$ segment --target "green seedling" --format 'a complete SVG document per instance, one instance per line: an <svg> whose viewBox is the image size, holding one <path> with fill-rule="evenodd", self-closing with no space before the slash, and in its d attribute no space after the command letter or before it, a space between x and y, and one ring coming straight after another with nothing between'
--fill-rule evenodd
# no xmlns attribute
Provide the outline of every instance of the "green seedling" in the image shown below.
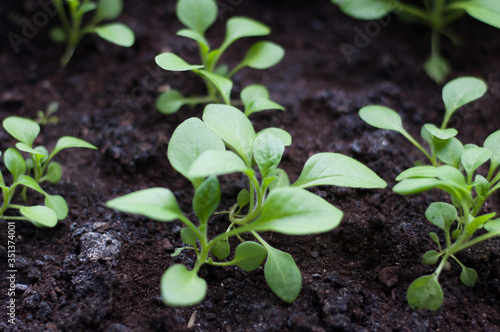
<svg viewBox="0 0 500 332"><path fill-rule="evenodd" d="M300 292L302 281L300 271L291 255L273 247L259 235L260 232L271 231L293 235L303 235L330 231L340 223L343 214L339 209L305 189L312 186L331 185L359 188L384 188L387 184L364 165L344 155L333 153L320 153L312 156L306 163L298 179L292 185L284 170L277 167L281 160L285 147L291 145L291 136L284 130L277 128L268 128L256 133L251 123L243 113L234 107L220 104L210 104L204 109L203 120L191 118L180 124L171 136L167 156L173 168L190 180L195 189L192 206L199 223L194 223L181 211L172 192L163 188L155 188L138 191L109 201L106 205L111 208L165 222L180 220L186 227L181 229L181 237L186 246L177 250L173 255L177 255L183 250L193 250L197 258L192 270L181 264L170 266L161 279L161 288L164 301L171 306L192 305L204 300L208 284L197 275L202 265L207 264L217 266L237 266L246 271L256 270L266 258L264 273L266 281L273 292L286 302L293 302ZM221 198L221 189L217 177L231 173L241 173L248 181L248 187L241 190L235 199L234 205L226 211L216 212ZM209 239L209 221L214 214L227 216L229 220L227 230ZM233 236L240 240L230 260L230 240ZM244 233L250 233L257 241L245 240L240 236Z"/></svg>
<svg viewBox="0 0 500 332"><path fill-rule="evenodd" d="M411 4L405 1L393 0L330 0L335 4L337 4L344 13L358 19L369 20L376 20L381 18L392 12L399 15L404 21L418 22L432 29L431 46L431 55L425 63L424 68L429 77L439 84L443 83L450 70L450 66L448 62L441 54L441 36L444 35L457 45L460 41L460 37L450 28L451 23L455 21L466 14L466 13L478 20L497 28L500 28L500 7L497 0L423 0L421 6Z"/></svg>
<svg viewBox="0 0 500 332"><path fill-rule="evenodd" d="M3 219L20 220L28 220L38 227L54 227L57 221L67 217L68 209L67 204L63 197L56 195L48 195L39 185L46 181L53 184L59 182L62 176L62 169L60 164L52 160L57 153L64 149L77 147L95 149L96 147L78 138L67 136L60 138L51 154L44 146L32 146L40 131L40 127L34 120L12 116L5 119L2 124L5 130L19 142L13 147L7 149L4 154L4 163L8 171L12 174L13 184L8 188L0 173L0 185L2 189L3 201L1 213ZM23 200L27 201L26 193L29 188L45 196L45 206L27 207L11 203L18 186L24 187L21 193ZM11 208L18 209L22 216L5 216L4 212ZM24 158L22 153L28 154L29 158Z"/></svg>
<svg viewBox="0 0 500 332"><path fill-rule="evenodd" d="M191 39L197 42L202 63L195 65L189 64L181 58L173 53L169 52L158 55L155 60L162 69L170 71L192 71L204 80L208 94L207 96L186 97L176 90L170 90L161 94L156 103L156 107L161 113L170 114L177 112L184 105L194 105L202 103L224 103L228 105L232 105L230 97L233 84L231 77L244 67L259 69L266 69L275 65L284 57L284 49L277 44L267 41L261 41L252 45L241 62L230 70L227 65L218 65L219 60L227 49L237 40L246 37L266 36L271 32L270 28L262 23L246 17L232 17L227 22L226 35L224 40L218 48L212 50L205 36L206 30L215 22L218 12L217 2L213 0L179 0L176 9L177 18L187 27L177 32L177 35ZM241 93L241 98L244 104L246 115L263 110L274 109L284 110L282 106L270 100L268 90L262 85L247 86Z"/></svg>
<svg viewBox="0 0 500 332"><path fill-rule="evenodd" d="M38 110L37 115L37 119L35 120L39 125L44 126L50 124L57 124L59 120L59 118L58 117L54 115L57 111L59 108L59 103L57 102L51 102L45 111L41 110Z"/></svg>
<svg viewBox="0 0 500 332"><path fill-rule="evenodd" d="M133 45L135 41L135 36L132 30L124 24L115 22L111 23L101 24L104 21L109 21L114 20L119 17L123 9L123 0L100 0L96 1L84 0L52 0L57 9L61 25L52 29L50 33L52 39L57 42L66 43L66 49L60 61L61 66L65 67L72 57L77 46L82 38L87 34L96 33L99 37L117 45L124 47L129 47ZM85 20L85 15L91 12L95 12L89 20Z"/></svg>
<svg viewBox="0 0 500 332"><path fill-rule="evenodd" d="M430 148L426 149L411 136L403 127L401 118L394 110L381 106L368 106L361 109L359 113L363 120L374 127L396 131L400 133L416 146L428 159L431 165L418 166L405 170L395 179L400 182L392 189L397 193L404 195L414 194L433 189L440 189L450 194L452 204L441 202L432 203L425 212L426 219L443 231L445 239L441 241L436 233L430 233L431 239L437 244L438 250L430 250L423 255L423 263L432 265L441 260L434 273L417 279L408 287L407 298L410 308L417 309L424 308L436 311L442 304L443 294L438 278L449 258L455 260L462 269L460 279L466 286L473 286L477 279L476 271L463 265L455 255L460 251L492 237L500 235L500 219L494 219L496 213L481 214L481 210L487 200L500 186L500 129L488 136L481 147L473 144L463 145L455 136L459 133L454 128L446 128L451 116L461 107L483 96L487 89L486 85L480 78L464 77L452 81L444 86L442 95L445 107L444 119L440 128L432 124L426 124L422 127L421 136ZM488 174L480 175L478 169L489 161ZM480 232L480 236L475 236L476 232Z"/></svg>

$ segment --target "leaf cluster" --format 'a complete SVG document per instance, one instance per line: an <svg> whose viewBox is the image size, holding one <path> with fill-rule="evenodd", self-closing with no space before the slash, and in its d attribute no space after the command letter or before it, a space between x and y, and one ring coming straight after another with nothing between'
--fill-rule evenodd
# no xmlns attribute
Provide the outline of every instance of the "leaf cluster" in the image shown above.
<svg viewBox="0 0 500 332"><path fill-rule="evenodd" d="M186 97L176 90L170 90L161 94L156 103L156 107L161 113L170 114L177 112L184 105L195 105L201 103L224 103L231 106L232 76L245 67L257 69L267 69L278 63L284 57L284 49L275 43L267 41L260 41L255 43L250 47L245 56L235 67L230 70L227 65L218 65L219 60L230 46L239 39L247 37L257 37L269 35L271 31L269 27L255 20L244 17L232 17L227 22L225 38L219 48L212 48L205 36L205 32L215 21L218 15L218 8L215 0L179 0L176 9L177 18L186 26L178 31L177 35L194 40L198 45L201 64L191 65L175 54L170 52L162 53L155 58L156 62L162 69L170 71L192 71L203 79L209 95L200 97ZM282 106L270 100L268 90L263 85L251 85L242 90L241 97L247 116L255 112L272 109L284 110Z"/></svg>
<svg viewBox="0 0 500 332"><path fill-rule="evenodd" d="M53 160L54 156L63 149L76 147L96 149L96 147L78 138L67 136L60 138L51 153L43 146L33 146L41 128L34 120L13 116L4 119L2 125L7 132L18 141L15 146L7 149L3 155L4 165L12 177L12 183L9 187L5 181L3 175L0 170L0 184L3 200L0 211L1 218L7 220L28 220L38 227L54 227L58 221L67 217L68 207L64 197L57 195L50 195L41 188L40 184L44 182L55 183L59 182L62 176L62 166ZM18 187L22 188L21 195L23 202L27 201L26 193L28 188L43 195L45 199L45 206L25 206L12 203ZM7 216L3 214L9 209L17 209L21 216ZM23 153L29 157L24 158Z"/></svg>
<svg viewBox="0 0 500 332"><path fill-rule="evenodd" d="M173 168L190 180L195 189L192 207L199 222L194 223L183 214L171 190L160 188L142 190L108 201L106 206L125 212L143 215L149 218L166 222L176 220L182 221L186 227L181 229L181 237L186 246L177 250L174 256L187 249L194 251L197 257L195 266L190 271L185 265L172 265L163 275L161 283L163 298L167 304L177 306L191 305L199 302L205 297L207 283L196 275L203 264L222 266L234 265L246 271L256 270L265 259L264 277L273 292L286 302L293 302L300 292L302 280L299 269L291 255L273 247L260 236L258 232L273 231L285 234L298 235L326 232L336 227L341 222L342 212L322 198L304 189L314 186L331 185L358 188L384 188L387 184L367 167L351 158L335 153L319 153L309 158L297 180L292 185L286 172L278 167L286 146L291 145L291 136L284 130L272 127L256 132L248 118L236 108L221 104L209 104L204 111L202 119L190 118L179 125L174 132L168 146L168 158ZM239 172L248 182L248 186L240 190L230 210L217 212L222 193L217 176ZM209 239L208 235L209 221L214 214L228 215L229 223L227 230ZM230 237L235 237L240 241L231 259ZM240 235L249 232L257 241L243 240Z"/></svg>
<svg viewBox="0 0 500 332"><path fill-rule="evenodd" d="M431 78L438 83L443 83L450 70L450 66L445 58L441 55L440 48L440 43L441 35L446 36L456 44L458 44L460 40L456 33L451 29L450 24L460 18L466 13L478 20L497 28L500 28L500 7L497 0L423 0L421 6L412 4L406 1L400 0L331 0L334 4L338 5L341 10L348 15L358 19L369 20L374 20L382 18L392 12L400 16L404 21L417 22L432 28L431 52L430 56L424 65L424 69Z"/></svg>
<svg viewBox="0 0 500 332"><path fill-rule="evenodd" d="M70 60L80 40L86 35L92 33L96 33L99 37L117 45L124 47L129 47L133 45L135 41L135 36L132 30L124 24L116 22L111 23L101 24L104 21L111 21L117 19L123 11L123 0L99 0L95 1L87 0L52 0L57 9L61 25L52 29L50 33L52 39L57 42L66 43L66 50L60 61L61 66L65 67ZM84 20L86 14L92 12L95 14L88 20Z"/></svg>
<svg viewBox="0 0 500 332"><path fill-rule="evenodd" d="M455 129L446 127L451 116L461 107L483 96L487 89L485 82L473 77L463 77L453 80L444 86L442 96L445 107L445 114L441 127L426 123L421 130L421 136L428 146L427 150L404 129L401 118L394 110L381 106L366 106L359 111L360 117L369 124L375 127L399 132L417 147L428 159L431 165L413 167L402 172L396 179L399 183L392 190L403 195L414 194L433 189L443 190L451 196L451 203L437 202L431 204L425 212L426 219L443 231L445 236L445 248L441 247L440 239L436 233L429 234L440 250L432 250L425 253L423 257L424 263L432 265L442 259L434 274L419 278L410 285L407 296L411 308L424 308L435 310L441 306L443 299L442 291L438 281L439 274L450 257L462 267L460 279L465 285L473 286L477 278L477 274L473 269L465 267L456 257L456 253L488 238L500 235L500 219L493 219L497 213L480 214L486 200L500 187L500 130L489 135L484 142L482 147L472 144L463 145L456 137L459 132ZM489 162L488 174L479 174L478 169ZM475 232L484 228L487 232L475 238Z"/></svg>

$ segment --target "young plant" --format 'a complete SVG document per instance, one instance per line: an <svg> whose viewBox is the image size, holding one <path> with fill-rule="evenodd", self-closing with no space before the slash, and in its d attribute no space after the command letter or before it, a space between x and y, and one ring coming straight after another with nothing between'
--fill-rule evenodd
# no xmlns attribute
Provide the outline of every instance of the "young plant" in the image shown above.
<svg viewBox="0 0 500 332"><path fill-rule="evenodd" d="M241 69L247 67L258 69L266 69L278 63L284 55L284 49L277 44L267 41L261 41L252 45L241 62L230 70L227 65L218 65L219 60L227 49L236 41L241 38L247 37L264 36L270 33L269 27L257 21L244 17L232 17L227 22L226 35L224 40L218 48L212 50L205 36L205 31L215 22L218 12L216 0L179 0L176 9L177 18L187 27L178 31L177 35L197 41L202 64L194 65L189 64L174 53L168 52L158 55L155 60L162 69L170 71L192 71L204 80L208 94L206 96L184 97L178 90L170 90L161 94L156 103L156 107L161 113L170 114L177 112L184 105L194 105L202 103L224 103L231 106L230 96L233 85L231 77ZM282 106L269 100L269 94L266 88L261 85L248 86L240 93L245 107L245 112L247 116L254 112L271 109L283 110Z"/></svg>
<svg viewBox="0 0 500 332"><path fill-rule="evenodd" d="M181 237L186 246L177 250L173 255L177 255L183 250L193 250L197 258L193 269L177 263L166 270L161 281L161 288L164 301L171 306L193 305L204 299L208 283L197 275L202 265L227 266L235 265L246 271L256 270L266 258L264 273L266 281L273 292L286 302L293 302L300 292L302 281L299 269L291 255L273 247L260 236L259 232L272 231L293 235L300 235L326 232L336 227L341 222L342 212L328 202L304 189L309 187L323 185L334 185L357 188L384 188L387 184L367 167L348 157L334 153L320 153L312 156L306 163L297 181L291 184L285 171L277 167L282 157L285 146L291 145L291 136L280 128L268 128L256 133L249 119L235 107L218 104L210 104L204 109L203 120L191 118L180 124L171 137L168 149L168 158L173 168L190 180L195 189L192 206L199 223L194 223L181 211L172 192L167 189L155 188L138 191L109 201L106 206L125 212L139 214L155 220L167 222L179 219L186 227L181 229ZM217 176L238 172L248 179L248 187L241 190L235 199L234 205L226 211L216 212L221 198L221 190ZM229 222L225 232L209 238L209 220L215 214L226 214ZM235 237L241 242L237 246L231 259L226 260L230 255L230 237ZM244 240L241 235L248 232L258 241Z"/></svg>
<svg viewBox="0 0 500 332"><path fill-rule="evenodd" d="M44 126L50 124L55 124L59 121L58 117L54 115L57 111L59 108L59 103L54 101L49 104L46 110L47 111L39 110L38 109L37 115L37 119L35 120L39 125Z"/></svg>
<svg viewBox="0 0 500 332"><path fill-rule="evenodd" d="M110 21L116 19L121 13L123 9L123 0L100 0L96 1L86 0L52 0L56 7L60 20L61 25L51 30L51 38L57 42L66 43L66 49L60 61L61 66L65 67L70 60L79 42L84 36L91 33L95 33L100 37L110 42L123 47L129 47L133 45L135 41L135 36L132 30L127 26L121 23L114 22L100 25L103 21ZM85 14L95 11L93 16L88 20L84 20Z"/></svg>
<svg viewBox="0 0 500 332"><path fill-rule="evenodd" d="M40 131L40 127L34 120L13 116L5 119L2 124L5 130L13 137L19 141L14 147L6 150L4 156L4 163L8 171L12 174L13 184L8 188L0 173L0 187L2 188L3 202L1 213L3 219L28 220L38 227L53 227L60 220L64 219L67 215L67 205L64 197L49 195L38 185L46 181L54 184L60 181L62 174L62 169L60 164L52 160L57 153L64 149L77 147L95 149L95 146L75 137L67 136L60 138L51 154L44 146L32 146ZM24 187L20 194L25 202L27 200L26 192L29 187L45 196L45 207L25 207L11 203L19 184ZM9 217L3 215L5 211L10 208L18 209L23 217ZM20 152L27 153L30 157L24 158Z"/></svg>
<svg viewBox="0 0 500 332"><path fill-rule="evenodd" d="M416 166L402 172L396 179L399 183L392 190L403 195L414 194L433 189L440 189L450 194L452 204L441 202L431 203L425 213L427 220L442 230L445 238L443 243L435 232L431 232L430 236L437 245L439 251L431 250L425 253L422 258L425 264L433 265L441 260L434 273L417 279L408 287L407 300L412 309L426 308L435 311L442 305L443 293L438 278L449 258L455 260L462 269L460 279L466 286L473 286L477 279L476 271L465 266L456 258L456 253L478 243L500 234L500 219L494 219L496 213L482 214L481 210L487 200L500 186L500 129L488 136L481 147L471 144L464 145L456 138L457 130L446 127L451 116L461 107L481 97L487 90L486 84L480 79L469 77L463 77L452 81L444 86L442 95L445 106L445 116L440 128L432 124L426 124L422 127L421 136L430 148L426 149L411 136L403 127L401 118L394 110L381 106L368 106L361 109L359 115L366 122L375 127L399 132L417 147L428 159L432 166ZM489 161L488 173L484 175L478 174L478 169ZM476 237L475 233L483 229L487 231Z"/></svg>
<svg viewBox="0 0 500 332"><path fill-rule="evenodd" d="M431 47L431 55L425 63L424 68L429 77L439 84L443 82L450 71L450 66L440 53L441 35L446 36L456 44L458 44L460 40L456 33L451 29L450 24L466 14L466 13L478 20L497 28L500 28L500 7L497 0L423 0L420 6L397 0L331 0L334 4L338 5L343 12L357 19L370 20L376 20L381 18L392 12L397 14L407 21L414 21L432 28Z"/></svg>

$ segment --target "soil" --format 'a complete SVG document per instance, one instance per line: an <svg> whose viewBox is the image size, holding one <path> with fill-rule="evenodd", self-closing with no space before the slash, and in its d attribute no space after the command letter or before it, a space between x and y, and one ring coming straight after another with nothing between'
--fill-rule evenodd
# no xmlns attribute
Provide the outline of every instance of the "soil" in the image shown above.
<svg viewBox="0 0 500 332"><path fill-rule="evenodd" d="M393 17L380 28L345 16L328 1L219 1L224 11L207 37L215 44L221 40L228 16L246 15L272 26L271 39L287 49L283 62L266 71L243 69L235 78L235 95L247 84L262 83L269 87L272 98L286 107L286 112L268 111L251 116L257 130L273 125L290 131L294 141L285 154L281 166L296 180L306 159L316 152L335 152L348 155L366 164L390 184L386 190L361 190L322 186L312 190L345 212L341 225L330 233L308 236L289 236L265 232L266 242L293 255L303 275L303 289L294 304L284 303L270 291L264 280L263 267L249 273L236 268L203 267L200 273L210 286L205 300L196 307L168 308L160 298L159 283L163 272L174 263L193 264L193 256L186 252L172 259L174 248L181 246L179 222L161 223L107 209L103 204L108 200L136 190L154 187L170 187L184 211L190 211L192 192L189 182L172 169L166 157L168 140L176 126L188 117L201 116L202 107L186 108L171 116L160 115L153 107L159 92L172 86L186 94L204 92L200 80L189 73L165 73L154 64L154 56L168 49L196 63L196 49L191 42L174 34L181 26L175 16L175 1L129 0L119 20L132 27L138 40L131 49L122 49L89 35L82 41L67 69L57 67L64 48L49 41L48 31L56 19L41 28L15 53L7 38L2 38L0 49L0 118L12 115L35 117L37 111L53 100L60 102L59 124L44 126L37 143L53 148L59 136L74 135L97 145L98 151L70 149L57 156L64 169L63 181L45 190L65 196L70 206L69 216L52 229L37 229L27 222L16 223L16 325L6 323L8 280L0 279L1 331L435 331L500 331L500 298L499 239L493 239L458 254L461 261L479 272L478 283L470 289L459 281L460 268L455 264L440 277L446 300L438 311L412 311L406 303L406 289L413 280L433 270L421 263L421 255L434 247L427 233L438 230L424 219L424 211L432 201L447 201L449 197L437 191L406 197L391 192L395 176L424 157L398 134L369 127L356 114L366 104L384 104L401 112L407 130L416 137L424 123L440 123L443 113L440 88L421 70L429 49L429 31L421 26L404 24ZM483 98L458 112L452 122L463 142L479 144L500 125L500 35L496 29L466 17L453 26L463 39L458 47L444 39L443 52L454 68L449 79L465 75L480 76L489 82L490 90ZM13 32L21 36L21 29L12 18L16 15L32 20L41 9L36 1L1 2L0 36ZM239 182L222 176L223 194L222 208L230 207ZM0 271L7 271L7 223L0 224ZM362 40L364 43L348 62L339 45ZM239 59L251 41L241 40L227 59ZM6 133L0 130L0 150L4 151L15 143ZM485 208L486 212L499 211L500 198L497 193ZM224 227L224 217L215 218L213 228ZM358 36L364 29L372 29L366 39Z"/></svg>

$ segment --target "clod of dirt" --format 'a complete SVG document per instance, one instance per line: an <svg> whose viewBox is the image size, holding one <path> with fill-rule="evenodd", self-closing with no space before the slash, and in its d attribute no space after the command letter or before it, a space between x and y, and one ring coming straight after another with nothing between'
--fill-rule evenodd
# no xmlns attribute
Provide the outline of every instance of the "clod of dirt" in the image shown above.
<svg viewBox="0 0 500 332"><path fill-rule="evenodd" d="M82 249L80 254L78 257L81 262L88 261L97 262L95 261L101 260L110 261L114 260L119 253L121 246L121 242L113 238L108 234L102 234L91 232L85 234L81 237L82 245Z"/></svg>

